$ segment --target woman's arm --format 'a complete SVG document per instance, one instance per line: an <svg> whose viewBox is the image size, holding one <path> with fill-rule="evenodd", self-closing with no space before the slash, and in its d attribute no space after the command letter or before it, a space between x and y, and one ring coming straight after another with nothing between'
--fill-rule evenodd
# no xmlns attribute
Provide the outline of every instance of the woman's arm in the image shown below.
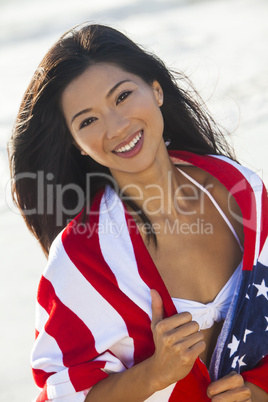
<svg viewBox="0 0 268 402"><path fill-rule="evenodd" d="M163 389L185 377L191 370L196 359L205 350L205 344L203 340L203 334L199 331L199 327L197 323L192 321L192 316L188 313L183 313L164 319L163 304L160 296L155 290L151 291L152 301L152 322L151 326L155 344L155 352L151 357L140 363L121 373L111 375L94 386L93 386L86 399L87 402L101 401L118 402L136 402L143 401L154 393Z"/></svg>
<svg viewBox="0 0 268 402"><path fill-rule="evenodd" d="M129 402L136 402L143 401L150 397L157 389L151 380L150 373L150 358L149 358L125 371L120 373L111 374L106 379L102 380L92 387L85 400L87 402L101 401L122 402L128 401Z"/></svg>
<svg viewBox="0 0 268 402"><path fill-rule="evenodd" d="M250 389L251 393L252 402L268 402L268 393L256 385L252 383L248 382L245 382L246 387L247 387ZM268 382L268 379L267 380Z"/></svg>

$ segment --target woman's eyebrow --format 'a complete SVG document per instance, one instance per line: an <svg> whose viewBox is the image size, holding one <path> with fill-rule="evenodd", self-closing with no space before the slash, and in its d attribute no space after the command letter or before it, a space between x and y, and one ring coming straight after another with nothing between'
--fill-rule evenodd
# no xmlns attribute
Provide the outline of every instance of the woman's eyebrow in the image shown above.
<svg viewBox="0 0 268 402"><path fill-rule="evenodd" d="M106 94L106 98L109 98L118 87L122 84L126 82L130 82L131 80L129 79L125 79L127 80L123 80L114 85L109 91L107 95Z"/></svg>
<svg viewBox="0 0 268 402"><path fill-rule="evenodd" d="M71 121L71 125L75 119L79 116L85 113L87 113L91 111L92 109L93 108L89 108L85 109L81 111L74 115Z"/></svg>
<svg viewBox="0 0 268 402"><path fill-rule="evenodd" d="M127 79L125 80L123 80L115 84L109 91L106 96L106 98L109 98L117 88L121 85L126 82L130 82L132 80ZM71 121L71 125L75 119L79 116L85 113L91 112L92 108L88 108L81 111L74 115Z"/></svg>

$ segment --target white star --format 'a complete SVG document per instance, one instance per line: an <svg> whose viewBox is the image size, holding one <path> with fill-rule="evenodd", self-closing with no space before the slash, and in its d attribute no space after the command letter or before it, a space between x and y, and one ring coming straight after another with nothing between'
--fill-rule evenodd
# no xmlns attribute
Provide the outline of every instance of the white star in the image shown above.
<svg viewBox="0 0 268 402"><path fill-rule="evenodd" d="M243 360L246 355L243 355L238 361L239 367L244 366L246 366L246 363L243 362Z"/></svg>
<svg viewBox="0 0 268 402"><path fill-rule="evenodd" d="M246 343L247 334L248 335L250 334L253 333L253 331L246 329L244 335L243 342Z"/></svg>
<svg viewBox="0 0 268 402"><path fill-rule="evenodd" d="M230 349L230 357L237 351L240 341L234 336L236 335L233 335L232 340L232 342L228 344L228 348Z"/></svg>
<svg viewBox="0 0 268 402"><path fill-rule="evenodd" d="M263 295L268 301L268 287L265 286L265 282L263 278L261 285L255 284L254 285L258 290L258 292L256 296L257 297L261 295Z"/></svg>
<svg viewBox="0 0 268 402"><path fill-rule="evenodd" d="M246 298L249 299L250 299L249 295L247 294L246 293ZM248 287L248 291L251 285L249 283Z"/></svg>
<svg viewBox="0 0 268 402"><path fill-rule="evenodd" d="M267 322L267 325L268 323L268 317L265 317ZM267 326L267 327L265 331L268 331L268 325Z"/></svg>
<svg viewBox="0 0 268 402"><path fill-rule="evenodd" d="M237 364L238 358L238 356L237 356L235 357L234 358L232 364L232 366L231 367L235 369Z"/></svg>

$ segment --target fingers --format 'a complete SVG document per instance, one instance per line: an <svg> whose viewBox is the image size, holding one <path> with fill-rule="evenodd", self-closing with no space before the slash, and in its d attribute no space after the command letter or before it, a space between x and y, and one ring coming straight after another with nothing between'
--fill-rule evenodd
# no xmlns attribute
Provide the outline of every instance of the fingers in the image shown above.
<svg viewBox="0 0 268 402"><path fill-rule="evenodd" d="M152 302L151 307L152 305L152 318L151 325L153 332L157 324L161 322L159 326L159 330L163 332L171 331L175 328L192 321L192 315L188 312L180 313L168 318L164 318L164 309L163 302L161 297L157 291L153 289L150 290ZM197 327L196 332L199 328L197 323L193 324Z"/></svg>
<svg viewBox="0 0 268 402"><path fill-rule="evenodd" d="M164 319L164 310L162 298L156 290L152 289L153 290L150 290L152 302L151 301L152 311L152 320L151 324L152 328L155 328L158 323Z"/></svg>
<svg viewBox="0 0 268 402"><path fill-rule="evenodd" d="M204 351L206 347L206 345L204 341L204 337L203 333L199 332L197 332L187 337L184 342L186 347L190 350L195 352L196 350L196 345L198 345L198 350L200 350L198 353L198 355Z"/></svg>
<svg viewBox="0 0 268 402"><path fill-rule="evenodd" d="M234 401L251 401L251 393L250 389L245 386L244 381L242 376L235 372L231 372L231 373L224 377L212 383L208 386L207 393L208 397L212 399L213 402L230 401L230 402Z"/></svg>
<svg viewBox="0 0 268 402"><path fill-rule="evenodd" d="M211 398L211 402L252 402L251 395L251 393L249 389L245 387L241 387L216 395L212 397Z"/></svg>
<svg viewBox="0 0 268 402"><path fill-rule="evenodd" d="M224 392L230 389L231 388L239 387L243 385L244 383L242 376L238 375L235 371L232 372L226 376L216 381L211 383L208 387L208 393L210 397L217 394Z"/></svg>
<svg viewBox="0 0 268 402"><path fill-rule="evenodd" d="M174 315L173 317L164 318L164 311L162 299L158 292L155 290L151 290L152 304L152 324L151 324L155 342L161 339L161 341L166 348L175 347L176 351L191 349L193 353L196 353L196 349L200 350L199 354L207 347L203 341L204 337L202 332L199 331L199 326L197 322L193 321L190 313L186 312ZM194 346L199 343L198 347Z"/></svg>
<svg viewBox="0 0 268 402"><path fill-rule="evenodd" d="M158 385L160 390L188 375L198 355L204 351L206 347L203 333L199 330L199 326L192 318L191 314L187 312L173 315L172 317L164 318L164 310L162 298L156 290L151 290L152 306L152 320L151 325L155 347L155 351L151 359L151 374Z"/></svg>
<svg viewBox="0 0 268 402"><path fill-rule="evenodd" d="M158 339L162 339L162 341L166 347L172 347L174 346L177 351L183 346L184 350L192 348L195 344L203 340L204 336L202 332L196 330L198 327L195 322L191 322L183 325L174 329L170 332L165 332L159 327L163 327L162 322L156 325L155 332L155 336L156 340Z"/></svg>

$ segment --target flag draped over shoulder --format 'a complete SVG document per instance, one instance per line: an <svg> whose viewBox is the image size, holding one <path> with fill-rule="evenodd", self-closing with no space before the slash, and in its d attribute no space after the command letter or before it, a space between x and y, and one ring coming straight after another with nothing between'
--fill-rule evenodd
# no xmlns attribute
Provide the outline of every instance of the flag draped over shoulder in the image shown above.
<svg viewBox="0 0 268 402"><path fill-rule="evenodd" d="M40 282L37 299L36 339L32 355L33 372L36 383L41 389L37 401L82 402L90 388L111 373L123 371L151 356L155 350L150 326L152 318L150 289L156 289L162 297L166 316L176 315L175 306L145 246L134 221L115 192L108 187L95 197L88 219L83 219L83 211L57 236L51 248L48 263ZM147 401L210 401L205 394L208 384L234 370L241 372L245 380L253 382L268 392L267 378L268 372L268 311L268 205L266 189L256 174L225 157L208 155L202 156L183 151L172 151L169 156L177 162L194 164L216 177L236 200L242 212L245 238L242 268L235 292L213 355L209 371L201 361L197 359L190 374L182 380L152 395Z"/></svg>

